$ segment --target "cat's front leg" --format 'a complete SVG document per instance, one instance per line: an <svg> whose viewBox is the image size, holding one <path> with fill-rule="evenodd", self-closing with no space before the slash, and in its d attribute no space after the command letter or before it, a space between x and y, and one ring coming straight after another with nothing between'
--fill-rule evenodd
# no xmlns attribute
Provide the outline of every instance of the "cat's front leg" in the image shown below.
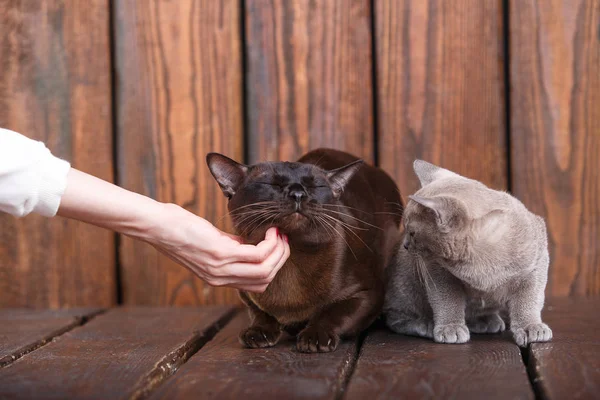
<svg viewBox="0 0 600 400"><path fill-rule="evenodd" d="M543 275L547 272L538 271L534 271L532 279L521 281L520 286L512 296L508 303L510 319L510 329L517 345L521 347L526 347L529 343L538 342L545 342L551 340L552 336L552 331L549 326L542 322L541 316L541 312L543 308L545 283L547 278Z"/></svg>
<svg viewBox="0 0 600 400"><path fill-rule="evenodd" d="M463 285L457 278L441 267L432 267L428 277L429 281L426 286L426 290L430 304L432 308L434 319L433 337L435 342L442 343L464 343L470 340L469 330L465 321L466 295Z"/></svg>
<svg viewBox="0 0 600 400"><path fill-rule="evenodd" d="M366 290L357 293L348 299L336 302L326 307L316 315L310 319L305 329L298 334L297 341L297 351L310 353L321 352L330 352L336 349L342 337L354 336L360 333L370 325L381 312L383 304L383 297L380 290Z"/></svg>
<svg viewBox="0 0 600 400"><path fill-rule="evenodd" d="M240 296L244 302L248 307L249 312L252 322L251 326L241 332L239 336L240 343L245 346L251 348L262 348L274 346L279 340L282 334L281 330L282 328L278 321L273 317L260 310L244 293L240 293Z"/></svg>

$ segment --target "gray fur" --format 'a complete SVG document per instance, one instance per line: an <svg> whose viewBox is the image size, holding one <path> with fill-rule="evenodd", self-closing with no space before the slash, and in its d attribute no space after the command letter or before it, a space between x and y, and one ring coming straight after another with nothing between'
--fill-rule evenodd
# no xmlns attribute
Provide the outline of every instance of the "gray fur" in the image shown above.
<svg viewBox="0 0 600 400"><path fill-rule="evenodd" d="M405 230L404 239L389 270L390 274L385 305L386 322L391 329L400 333L432 338L439 343L463 343L469 341L470 333L494 333L503 331L506 325L500 315L508 315L515 342L522 347L529 343L549 341L553 332L541 319L549 262L546 227L543 219L528 211L520 201L506 193L490 189L481 183L418 159L413 166L422 186L409 200L403 215Z"/></svg>

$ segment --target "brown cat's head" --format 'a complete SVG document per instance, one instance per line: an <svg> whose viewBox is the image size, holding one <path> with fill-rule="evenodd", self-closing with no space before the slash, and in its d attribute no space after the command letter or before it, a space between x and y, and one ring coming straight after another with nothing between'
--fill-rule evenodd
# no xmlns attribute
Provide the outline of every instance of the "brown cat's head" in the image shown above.
<svg viewBox="0 0 600 400"><path fill-rule="evenodd" d="M335 224L327 210L335 210L339 203L339 198L347 184L362 164L362 159L335 170L327 171L314 165L295 162L265 162L247 166L218 153L209 153L207 157L207 163L211 172L229 201L228 208L238 234L251 242L259 240L269 227L276 226L284 233L312 242L325 242L331 239L331 227Z"/></svg>

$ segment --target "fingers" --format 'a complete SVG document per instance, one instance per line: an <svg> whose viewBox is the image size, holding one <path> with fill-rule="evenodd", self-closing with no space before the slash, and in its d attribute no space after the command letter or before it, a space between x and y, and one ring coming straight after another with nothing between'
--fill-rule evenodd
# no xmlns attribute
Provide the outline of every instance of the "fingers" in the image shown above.
<svg viewBox="0 0 600 400"><path fill-rule="evenodd" d="M279 237L274 250L262 263L234 263L226 265L221 269L220 273L226 276L234 277L244 281L239 283L254 285L268 283L272 280L288 258L290 254L290 250L289 245L285 239Z"/></svg>
<svg viewBox="0 0 600 400"><path fill-rule="evenodd" d="M281 239L278 235L277 228L269 228L266 232L265 239L256 246L250 245L240 245L235 248L236 257L235 261L253 263L260 263L264 261L272 254Z"/></svg>

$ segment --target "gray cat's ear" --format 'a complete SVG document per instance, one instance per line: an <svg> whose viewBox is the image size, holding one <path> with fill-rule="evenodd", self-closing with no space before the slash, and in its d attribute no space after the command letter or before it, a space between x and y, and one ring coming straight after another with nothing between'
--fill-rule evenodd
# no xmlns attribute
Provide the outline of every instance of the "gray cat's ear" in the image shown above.
<svg viewBox="0 0 600 400"><path fill-rule="evenodd" d="M448 176L458 175L446 169L437 166L428 162L418 159L413 162L413 168L421 184L421 188L425 186L437 179Z"/></svg>
<svg viewBox="0 0 600 400"><path fill-rule="evenodd" d="M442 197L426 197L414 195L409 195L408 198L432 210L436 217L436 221L440 230L441 231L446 233L449 231L448 222L454 214L454 211L452 207L452 203L449 199Z"/></svg>
<svg viewBox="0 0 600 400"><path fill-rule="evenodd" d="M508 224L506 222L507 214L504 210L496 209L489 212L483 216L474 220L473 223L474 232L479 239L483 239L491 243L495 243L502 239L508 228Z"/></svg>
<svg viewBox="0 0 600 400"><path fill-rule="evenodd" d="M226 197L231 198L236 192L239 187L243 182L248 171L248 167L233 160L219 153L209 153L206 158L207 163L210 171L222 190Z"/></svg>
<svg viewBox="0 0 600 400"><path fill-rule="evenodd" d="M331 186L331 188L335 197L339 197L348 183L355 174L364 163L364 160L358 160L337 169L325 172L326 174Z"/></svg>

